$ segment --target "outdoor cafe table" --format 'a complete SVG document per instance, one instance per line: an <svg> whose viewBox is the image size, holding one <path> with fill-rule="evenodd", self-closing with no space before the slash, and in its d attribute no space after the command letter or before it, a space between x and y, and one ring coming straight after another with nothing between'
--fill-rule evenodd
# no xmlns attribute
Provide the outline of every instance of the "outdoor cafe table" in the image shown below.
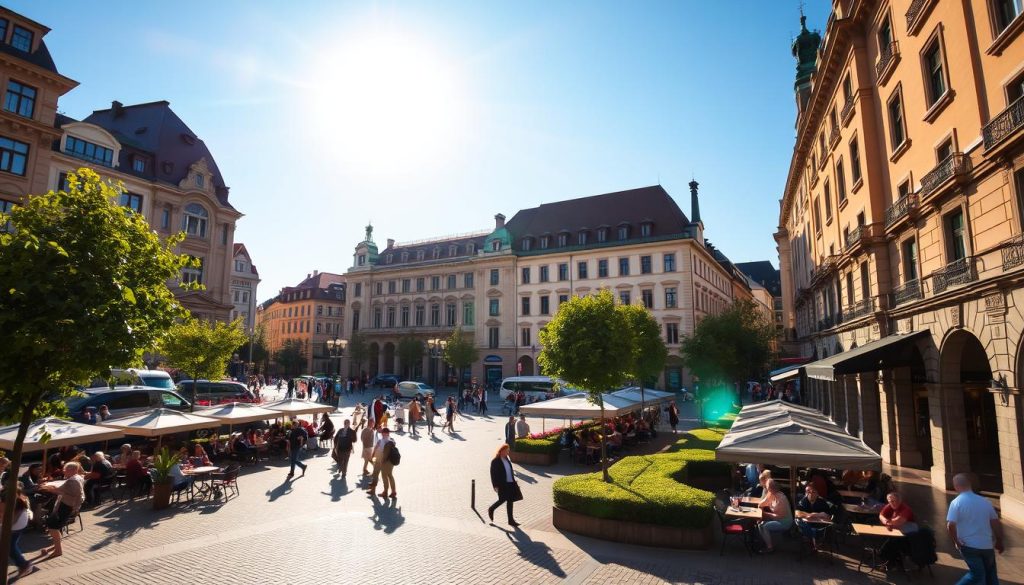
<svg viewBox="0 0 1024 585"><path fill-rule="evenodd" d="M852 490L838 490L839 495L845 498L855 499L859 501L866 498L870 495L868 492Z"/></svg>
<svg viewBox="0 0 1024 585"><path fill-rule="evenodd" d="M191 490L191 499L206 499L212 496L213 491L212 486L212 473L220 469L215 466L201 466L188 469L183 469L182 472L185 476L194 478Z"/></svg>
<svg viewBox="0 0 1024 585"><path fill-rule="evenodd" d="M851 527L854 533L861 537L863 544L862 555L857 568L859 573L862 566L867 566L869 573L879 569L879 552L886 542L893 538L904 538L905 536L901 531L882 526L852 523ZM866 562L866 557L870 557L870 563Z"/></svg>
<svg viewBox="0 0 1024 585"><path fill-rule="evenodd" d="M752 497L742 497L740 503L744 506L757 506L760 502L762 498Z"/></svg>
<svg viewBox="0 0 1024 585"><path fill-rule="evenodd" d="M763 516L762 513L762 509L757 507L746 507L742 506L735 508L730 506L726 508L724 515L729 518L761 520Z"/></svg>

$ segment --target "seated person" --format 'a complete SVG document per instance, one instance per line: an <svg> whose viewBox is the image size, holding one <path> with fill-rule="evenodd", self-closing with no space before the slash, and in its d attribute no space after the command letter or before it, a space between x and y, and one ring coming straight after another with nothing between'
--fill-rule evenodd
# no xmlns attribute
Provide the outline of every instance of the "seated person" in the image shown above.
<svg viewBox="0 0 1024 585"><path fill-rule="evenodd" d="M324 412L319 427L320 431L317 435L322 439L333 439L335 427L327 413Z"/></svg>
<svg viewBox="0 0 1024 585"><path fill-rule="evenodd" d="M120 451L113 459L113 463L118 464L124 465L131 454L132 450L132 446L126 443L121 446Z"/></svg>
<svg viewBox="0 0 1024 585"><path fill-rule="evenodd" d="M814 485L820 497L827 499L833 504L840 507L842 503L842 497L831 481L826 472L820 469L813 469L808 474L808 481Z"/></svg>
<svg viewBox="0 0 1024 585"><path fill-rule="evenodd" d="M764 553L771 554L774 550L771 532L785 532L791 528L793 521L792 512L787 498L783 493L774 479L768 479L766 486L766 493L759 504L762 509L762 520L757 524L758 531L764 543Z"/></svg>
<svg viewBox="0 0 1024 585"><path fill-rule="evenodd" d="M826 500L820 497L815 486L809 483L805 488L805 496L797 503L796 522L802 535L811 542L812 549L817 549L818 539L823 535L823 526L814 526L814 522L832 522L833 506Z"/></svg>
<svg viewBox="0 0 1024 585"><path fill-rule="evenodd" d="M125 465L126 482L129 487L137 490L141 493L149 493L152 486L152 479L149 473L143 466L141 452L135 449L129 456Z"/></svg>
<svg viewBox="0 0 1024 585"><path fill-rule="evenodd" d="M194 444L193 454L190 460L194 466L211 466L211 461L204 447L199 443Z"/></svg>
<svg viewBox="0 0 1024 585"><path fill-rule="evenodd" d="M898 492L894 491L887 494L887 503L882 509L879 515L879 520L882 525L893 530L898 530L904 534L909 534L918 531L918 526L915 522L914 514L911 508L902 500L902 495Z"/></svg>
<svg viewBox="0 0 1024 585"><path fill-rule="evenodd" d="M771 479L771 470L765 469L759 474L757 482L748 492L747 496L754 498L763 498L766 493L766 489L767 481Z"/></svg>
<svg viewBox="0 0 1024 585"><path fill-rule="evenodd" d="M26 471L19 478L21 492L29 496L35 493L38 489L39 484L43 483L42 472L42 463L32 463Z"/></svg>
<svg viewBox="0 0 1024 585"><path fill-rule="evenodd" d="M95 492L96 488L104 483L108 483L114 478L114 471L112 465L101 451L97 451L92 458L92 468L89 472L85 474L85 503L90 506L97 504L97 498Z"/></svg>
<svg viewBox="0 0 1024 585"><path fill-rule="evenodd" d="M181 468L180 464L177 463L172 466L168 473L172 481L172 492L179 492L189 488L194 479L190 476L185 476Z"/></svg>
<svg viewBox="0 0 1024 585"><path fill-rule="evenodd" d="M887 497L889 493L896 491L895 486L891 478L888 474L882 473L866 498L868 505L875 507L881 507L887 501Z"/></svg>

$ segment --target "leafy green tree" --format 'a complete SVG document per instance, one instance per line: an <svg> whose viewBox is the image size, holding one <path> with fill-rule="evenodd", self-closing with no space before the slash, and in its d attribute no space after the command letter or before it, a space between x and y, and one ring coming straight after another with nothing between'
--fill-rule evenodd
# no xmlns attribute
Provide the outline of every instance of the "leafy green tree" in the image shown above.
<svg viewBox="0 0 1024 585"><path fill-rule="evenodd" d="M233 352L238 355L241 360L252 363L255 370L259 370L259 365L265 366L269 356L267 348L265 325L261 324L256 327L251 336L247 336L246 340ZM256 371L251 371L250 374L256 373Z"/></svg>
<svg viewBox="0 0 1024 585"><path fill-rule="evenodd" d="M605 288L596 295L573 298L561 305L553 320L540 333L540 340L543 346L538 362L545 374L562 379L570 386L585 389L591 402L600 406L602 429L605 421L603 393L622 386L635 369L634 354L635 341L626 310L616 304L612 292ZM601 432L601 452L603 479L610 482L607 466L605 434Z"/></svg>
<svg viewBox="0 0 1024 585"><path fill-rule="evenodd" d="M247 338L241 326L241 319L236 319L233 323L209 322L193 318L175 324L160 343L160 349L171 365L192 377L191 402L194 411L196 396L196 381L200 379L219 379L225 375L228 363L238 346Z"/></svg>
<svg viewBox="0 0 1024 585"><path fill-rule="evenodd" d="M623 312L629 325L629 331L633 338L632 365L630 369L631 375L640 388L642 406L644 395L644 386L649 380L656 379L664 369L667 358L667 350L661 335L661 328L657 321L645 306L636 304L618 306L618 310Z"/></svg>
<svg viewBox="0 0 1024 585"><path fill-rule="evenodd" d="M465 369L469 367L479 359L479 353L472 339L464 337L461 328L456 327L447 340L447 344L444 349L444 361L459 370L459 379L457 387L461 392L463 382Z"/></svg>
<svg viewBox="0 0 1024 585"><path fill-rule="evenodd" d="M350 376L361 377L361 365L366 362L369 354L369 349L364 335L357 331L353 331L346 349L350 364L355 367L350 369Z"/></svg>
<svg viewBox="0 0 1024 585"><path fill-rule="evenodd" d="M143 352L152 348L174 322L185 314L166 283L178 281L182 269L192 261L173 251L183 236L173 236L162 242L143 217L117 204L119 192L87 168L68 175L68 190L29 197L25 203L0 216L0 256L0 339L4 340L0 356L0 422L19 424L14 447L9 454L13 470L19 469L27 427L36 418L65 411L64 400L73 394L75 386L108 372L110 367L141 363ZM17 473L9 473L5 493L5 518L13 518ZM0 535L0 566L7 567L12 523L4 521Z"/></svg>
<svg viewBox="0 0 1024 585"><path fill-rule="evenodd" d="M397 346L397 353L401 366L402 375L408 380L411 376L412 371L416 362L422 359L425 349L425 345L422 340L410 335L406 335L399 339Z"/></svg>
<svg viewBox="0 0 1024 585"><path fill-rule="evenodd" d="M307 362L307 357L305 344L301 340L293 339L285 341L280 349L275 352L272 360L281 367L284 374L287 377L299 374L305 366Z"/></svg>

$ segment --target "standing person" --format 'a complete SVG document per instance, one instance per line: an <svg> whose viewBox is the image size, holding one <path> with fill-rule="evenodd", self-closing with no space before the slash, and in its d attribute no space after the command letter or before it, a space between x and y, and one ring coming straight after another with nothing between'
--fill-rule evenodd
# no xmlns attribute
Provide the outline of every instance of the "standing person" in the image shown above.
<svg viewBox="0 0 1024 585"><path fill-rule="evenodd" d="M513 503L522 499L522 493L515 479L514 473L509 456L509 448L508 444L501 444L490 464L490 475L493 488L498 495L497 501L488 508L488 515L493 524L495 510L503 504L507 503L507 519L510 526L516 527L520 525L513 517Z"/></svg>
<svg viewBox="0 0 1024 585"><path fill-rule="evenodd" d="M21 535L28 527L33 517L29 501L26 495L19 492L16 499L13 517L11 524L10 558L15 564L19 570L17 575L17 579L23 577L35 571L34 565L25 558L20 548L19 543Z"/></svg>
<svg viewBox="0 0 1024 585"><path fill-rule="evenodd" d="M374 442L374 429L371 425L367 425L360 433L360 440L362 448L362 457L364 461L362 475L366 476L370 475L368 468L368 466L372 460L372 454Z"/></svg>
<svg viewBox="0 0 1024 585"><path fill-rule="evenodd" d="M382 492L377 495L384 498L397 498L396 486L393 474L393 469L396 463L394 455L397 451L397 447L394 440L390 436L390 432L386 427L381 431L382 439L377 443L381 445L379 451L375 449L377 456L375 463L375 473L379 472L383 481ZM374 492L371 487L371 494ZM375 485L375 480L372 485Z"/></svg>
<svg viewBox="0 0 1024 585"><path fill-rule="evenodd" d="M673 434L677 433L676 428L679 422L679 411L677 406L674 401L670 403L668 408L669 418L669 422L672 429Z"/></svg>
<svg viewBox="0 0 1024 585"><path fill-rule="evenodd" d="M302 470L303 477L308 466L299 460L303 449L302 448L308 438L308 434L304 428L298 424L293 424L288 434L287 447L286 447L290 460L291 467L287 478L292 478L294 475L295 467L299 466Z"/></svg>
<svg viewBox="0 0 1024 585"><path fill-rule="evenodd" d="M427 396L424 412L427 424L427 427L429 434L433 435L435 423L434 417L440 415L435 406L434 401L434 396Z"/></svg>
<svg viewBox="0 0 1024 585"><path fill-rule="evenodd" d="M295 388L295 384L294 379L288 379L287 388L286 398L291 399L294 395Z"/></svg>
<svg viewBox="0 0 1024 585"><path fill-rule="evenodd" d="M414 436L418 436L416 424L419 419L420 419L422 410L418 398L414 397L410 402L408 410L408 422L411 434Z"/></svg>
<svg viewBox="0 0 1024 585"><path fill-rule="evenodd" d="M456 410L456 405L454 397L449 397L446 404L445 411L445 423L442 428L442 430L448 427L450 435L455 432L453 425Z"/></svg>
<svg viewBox="0 0 1024 585"><path fill-rule="evenodd" d="M993 506L983 497L973 492L969 474L961 473L953 477L953 487L959 494L950 504L947 516L947 528L950 538L961 554L968 568L968 572L956 585L969 585L973 584L998 585L995 552L1002 554L1004 550L1002 526Z"/></svg>
<svg viewBox="0 0 1024 585"><path fill-rule="evenodd" d="M504 441L510 450L514 450L516 435L516 421L515 416L509 416L508 420L504 428Z"/></svg>
<svg viewBox="0 0 1024 585"><path fill-rule="evenodd" d="M486 386L480 386L478 391L479 399L479 414L483 415L487 415L487 390Z"/></svg>
<svg viewBox="0 0 1024 585"><path fill-rule="evenodd" d="M366 491L373 496L380 476L383 471L383 452L390 438L390 431L385 427L378 433L377 438L372 447L371 455L372 471L370 483Z"/></svg>
<svg viewBox="0 0 1024 585"><path fill-rule="evenodd" d="M527 422L524 414L520 414L520 417L516 424L516 438L528 438L530 432L530 428Z"/></svg>
<svg viewBox="0 0 1024 585"><path fill-rule="evenodd" d="M81 475L81 466L76 462L67 462L63 467L63 473L64 481L58 486L51 483L44 484L40 487L41 491L52 493L58 496L52 513L47 517L46 524L48 532L53 542L53 546L42 551L43 554L48 554L48 558L55 558L62 555L61 538L61 531L66 522L76 514L85 500L84 480Z"/></svg>
<svg viewBox="0 0 1024 585"><path fill-rule="evenodd" d="M351 453L354 451L354 445L356 437L355 432L352 430L350 420L346 419L343 423L343 427L337 431L334 437L334 444L333 457L337 464L343 478L347 476L347 469Z"/></svg>

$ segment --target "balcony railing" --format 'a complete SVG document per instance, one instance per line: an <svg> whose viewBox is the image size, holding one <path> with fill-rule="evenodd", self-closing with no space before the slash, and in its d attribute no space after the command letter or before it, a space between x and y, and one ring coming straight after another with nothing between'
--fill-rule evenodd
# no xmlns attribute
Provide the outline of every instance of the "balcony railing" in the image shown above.
<svg viewBox="0 0 1024 585"><path fill-rule="evenodd" d="M929 0L913 0L905 16L906 16L907 29L912 29L915 22L923 9Z"/></svg>
<svg viewBox="0 0 1024 585"><path fill-rule="evenodd" d="M874 300L869 298L860 301L847 308L845 312L845 316L847 320L853 320L873 313L875 307Z"/></svg>
<svg viewBox="0 0 1024 585"><path fill-rule="evenodd" d="M858 225L846 235L845 246L845 250L849 251L860 243L866 231L866 226L862 225Z"/></svg>
<svg viewBox="0 0 1024 585"><path fill-rule="evenodd" d="M1001 251L1003 271L1009 270L1024 263L1024 237L1018 236L1006 244Z"/></svg>
<svg viewBox="0 0 1024 585"><path fill-rule="evenodd" d="M844 123L848 120L853 111L854 107L854 97L851 93L851 95L847 97L844 105L841 111L841 118Z"/></svg>
<svg viewBox="0 0 1024 585"><path fill-rule="evenodd" d="M899 54L898 45L897 41L892 41L885 47L883 49L875 66L876 72L876 78L881 81L884 77L888 68L893 62L895 57Z"/></svg>
<svg viewBox="0 0 1024 585"><path fill-rule="evenodd" d="M838 124L832 127L830 134L830 145L834 145L840 138L840 130Z"/></svg>
<svg viewBox="0 0 1024 585"><path fill-rule="evenodd" d="M835 320L833 316L827 316L818 321L818 331L822 331L830 328L835 325Z"/></svg>
<svg viewBox="0 0 1024 585"><path fill-rule="evenodd" d="M894 289L892 295L895 306L914 300L921 299L923 296L920 282L918 279L914 279Z"/></svg>
<svg viewBox="0 0 1024 585"><path fill-rule="evenodd" d="M935 294L941 293L953 286L964 284L977 280L977 276L974 270L974 265L971 257L968 257L952 262L945 267L932 273L933 287Z"/></svg>
<svg viewBox="0 0 1024 585"><path fill-rule="evenodd" d="M990 149L1012 133L1024 126L1024 96L1016 100L1008 107L989 122L983 129L984 145L986 149Z"/></svg>
<svg viewBox="0 0 1024 585"><path fill-rule="evenodd" d="M927 196L936 190L939 186L952 177L966 174L970 169L970 158L959 152L952 154L942 161L931 171L922 177L921 184L920 194L922 198Z"/></svg>
<svg viewBox="0 0 1024 585"><path fill-rule="evenodd" d="M906 216L914 209L918 206L918 196L913 192L902 197L886 210L886 228L890 227L901 219Z"/></svg>

